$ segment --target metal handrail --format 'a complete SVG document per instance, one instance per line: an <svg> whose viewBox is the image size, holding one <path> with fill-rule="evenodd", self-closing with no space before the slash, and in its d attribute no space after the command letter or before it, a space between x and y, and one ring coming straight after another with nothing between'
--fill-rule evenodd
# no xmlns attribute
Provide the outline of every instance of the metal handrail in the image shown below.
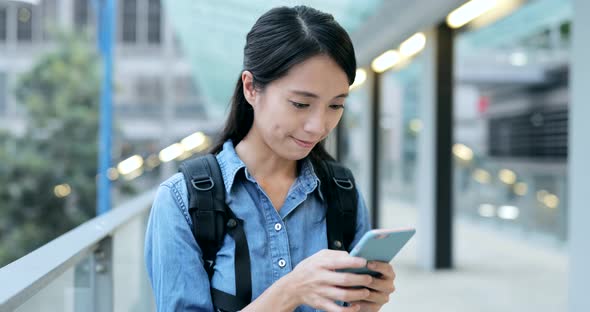
<svg viewBox="0 0 590 312"><path fill-rule="evenodd" d="M0 269L0 310L14 310L28 300L67 270L92 253L98 248L100 242L111 235L119 228L150 208L157 189L153 189L138 196L102 215L94 218L71 230L32 252Z"/></svg>

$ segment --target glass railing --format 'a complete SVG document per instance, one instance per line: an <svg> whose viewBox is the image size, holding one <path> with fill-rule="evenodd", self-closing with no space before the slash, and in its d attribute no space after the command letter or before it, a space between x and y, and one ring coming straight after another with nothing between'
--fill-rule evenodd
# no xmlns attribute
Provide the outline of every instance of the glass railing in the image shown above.
<svg viewBox="0 0 590 312"><path fill-rule="evenodd" d="M567 165L565 161L500 160L488 158L478 159L477 163L464 166L456 161L454 173L455 195L455 205L457 213L508 230L514 230L533 239L545 239L559 244L565 242L567 238Z"/></svg>
<svg viewBox="0 0 590 312"><path fill-rule="evenodd" d="M488 225L497 230L514 234L533 240L537 240L554 245L563 246L567 240L567 219L568 191L567 160L502 159L487 157L478 157L467 162L455 156L453 172L454 196L454 212L457 217L470 219L483 225ZM380 181L382 209L388 209L401 205L416 207L416 197L420 195L421 190L416 188L416 164L413 155L409 154L396 161L382 157L382 176Z"/></svg>
<svg viewBox="0 0 590 312"><path fill-rule="evenodd" d="M150 207L155 194L155 189L142 194L110 211L83 224L14 262L0 269L0 311L17 311L21 312L36 311L154 311L155 307L143 260L144 236Z"/></svg>

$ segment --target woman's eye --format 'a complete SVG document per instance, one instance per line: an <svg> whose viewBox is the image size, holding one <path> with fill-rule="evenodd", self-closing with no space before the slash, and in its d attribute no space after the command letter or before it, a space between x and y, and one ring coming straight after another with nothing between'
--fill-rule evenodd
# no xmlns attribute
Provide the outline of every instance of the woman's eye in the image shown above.
<svg viewBox="0 0 590 312"><path fill-rule="evenodd" d="M336 110L343 109L344 107L344 105L340 104L333 104L329 106L331 107L330 108L334 110Z"/></svg>
<svg viewBox="0 0 590 312"><path fill-rule="evenodd" d="M293 106L299 109L301 109L309 107L309 104L305 104L292 101L290 101Z"/></svg>

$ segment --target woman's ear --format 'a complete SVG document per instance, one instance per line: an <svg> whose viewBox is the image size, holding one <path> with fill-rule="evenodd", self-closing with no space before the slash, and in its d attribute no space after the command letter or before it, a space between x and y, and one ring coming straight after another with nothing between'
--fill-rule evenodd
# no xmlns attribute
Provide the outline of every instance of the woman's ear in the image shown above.
<svg viewBox="0 0 590 312"><path fill-rule="evenodd" d="M243 71L241 76L242 80L244 97L251 106L254 106L257 93L255 88L254 86L254 82L252 73L248 71Z"/></svg>

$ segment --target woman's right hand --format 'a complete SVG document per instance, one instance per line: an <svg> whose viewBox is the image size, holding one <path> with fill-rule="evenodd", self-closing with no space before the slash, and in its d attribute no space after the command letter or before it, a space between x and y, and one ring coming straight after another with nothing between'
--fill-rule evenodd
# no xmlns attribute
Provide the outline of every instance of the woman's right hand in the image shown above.
<svg viewBox="0 0 590 312"><path fill-rule="evenodd" d="M289 294L293 296L299 304L304 304L312 307L318 309L331 312L349 312L358 311L359 305L353 305L349 307L343 307L336 304L335 301L341 301L348 302L361 301L369 296L370 292L365 287L357 288L351 288L357 286L366 286L370 285L373 279L371 275L339 272L335 271L339 269L354 268L361 268L366 266L367 261L362 258L350 256L347 252L343 251L329 250L325 249L320 251L298 264L292 272L285 276Z"/></svg>

